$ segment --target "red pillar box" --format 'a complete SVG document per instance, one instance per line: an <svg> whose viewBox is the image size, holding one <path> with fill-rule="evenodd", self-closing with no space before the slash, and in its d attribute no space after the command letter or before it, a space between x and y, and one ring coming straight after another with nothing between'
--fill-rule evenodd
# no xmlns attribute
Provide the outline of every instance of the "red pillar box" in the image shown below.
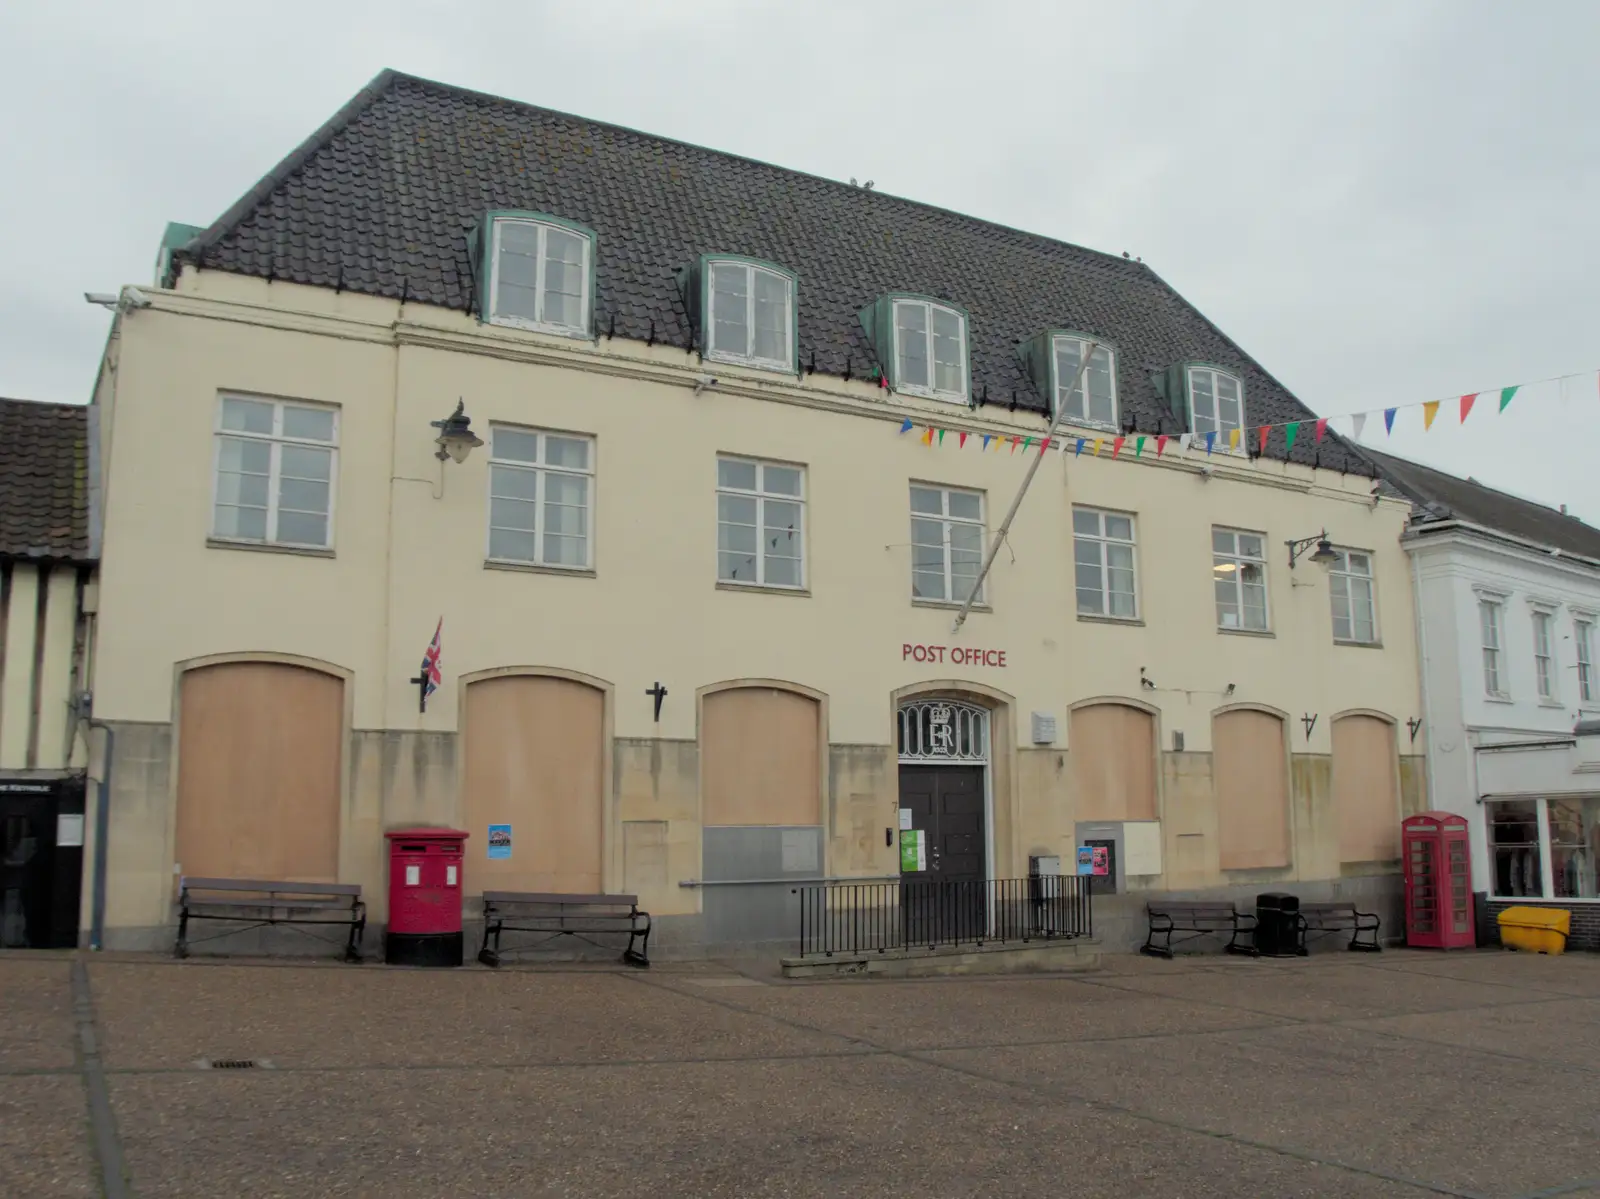
<svg viewBox="0 0 1600 1199"><path fill-rule="evenodd" d="M387 831L389 851L389 920L385 943L385 959L387 963L421 966L461 966L463 961L462 894L466 832L439 828L412 828Z"/></svg>
<svg viewBox="0 0 1600 1199"><path fill-rule="evenodd" d="M1402 824L1407 946L1444 948L1473 947L1475 940L1472 906L1467 821L1449 812L1433 811L1406 818Z"/></svg>

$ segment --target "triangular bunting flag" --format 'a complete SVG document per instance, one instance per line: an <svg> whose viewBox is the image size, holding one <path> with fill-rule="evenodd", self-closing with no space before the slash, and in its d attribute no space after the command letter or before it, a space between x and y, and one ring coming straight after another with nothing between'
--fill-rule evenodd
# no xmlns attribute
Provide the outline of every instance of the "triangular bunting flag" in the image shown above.
<svg viewBox="0 0 1600 1199"><path fill-rule="evenodd" d="M913 427L913 421L907 417L903 422L900 428L900 433L904 433L908 431Z"/></svg>
<svg viewBox="0 0 1600 1199"><path fill-rule="evenodd" d="M1423 404L1424 414L1424 425L1425 431L1431 429L1431 425L1436 418L1441 402L1436 400L1427 402Z"/></svg>
<svg viewBox="0 0 1600 1199"><path fill-rule="evenodd" d="M946 432L946 430L942 428L938 430L938 440L941 445Z"/></svg>
<svg viewBox="0 0 1600 1199"><path fill-rule="evenodd" d="M1392 429L1395 418L1397 412L1397 408L1392 407L1384 410L1384 416L1386 433L1392 434Z"/></svg>
<svg viewBox="0 0 1600 1199"><path fill-rule="evenodd" d="M969 435L967 432L960 432L958 436L958 448L964 448L965 443Z"/></svg>
<svg viewBox="0 0 1600 1199"><path fill-rule="evenodd" d="M1287 423L1284 427L1285 433L1286 451L1292 451L1299 429L1301 422L1296 421Z"/></svg>
<svg viewBox="0 0 1600 1199"><path fill-rule="evenodd" d="M1237 450L1240 444L1241 432L1239 428L1229 429L1229 447L1233 450Z"/></svg>
<svg viewBox="0 0 1600 1199"><path fill-rule="evenodd" d="M1208 455L1213 453L1216 434L1216 431L1209 431L1205 434L1206 444L1206 451Z"/></svg>
<svg viewBox="0 0 1600 1199"><path fill-rule="evenodd" d="M1162 434L1157 437L1157 457L1160 458L1166 445L1170 439L1168 435Z"/></svg>
<svg viewBox="0 0 1600 1199"><path fill-rule="evenodd" d="M1270 433L1270 426L1261 426L1258 431L1258 453L1264 455Z"/></svg>
<svg viewBox="0 0 1600 1199"><path fill-rule="evenodd" d="M1097 457L1099 456L1104 439L1102 438L1096 438L1093 445L1092 456Z"/></svg>
<svg viewBox="0 0 1600 1199"><path fill-rule="evenodd" d="M1503 412L1512 400L1518 390L1520 385L1513 385L1502 389L1500 394L1499 411Z"/></svg>
<svg viewBox="0 0 1600 1199"><path fill-rule="evenodd" d="M1365 413L1359 413L1352 416L1353 439L1360 441L1367 417Z"/></svg>
<svg viewBox="0 0 1600 1199"><path fill-rule="evenodd" d="M1075 456L1081 456L1087 439L1079 437L1076 441L1076 445Z"/></svg>
<svg viewBox="0 0 1600 1199"><path fill-rule="evenodd" d="M1113 460L1117 457L1124 445L1126 440L1126 435L1116 437L1113 443Z"/></svg>
<svg viewBox="0 0 1600 1199"><path fill-rule="evenodd" d="M1024 438L1022 447L1025 451L1030 448L1034 440L1031 436Z"/></svg>
<svg viewBox="0 0 1600 1199"><path fill-rule="evenodd" d="M1322 418L1317 420L1316 424L1315 437L1316 444L1320 445L1325 435L1328 424L1328 418Z"/></svg>
<svg viewBox="0 0 1600 1199"><path fill-rule="evenodd" d="M931 446L934 433L933 427L928 427L925 431L921 439L922 443L927 446Z"/></svg>
<svg viewBox="0 0 1600 1199"><path fill-rule="evenodd" d="M1190 433L1185 433L1179 436L1180 451L1187 453L1190 448L1193 435Z"/></svg>
<svg viewBox="0 0 1600 1199"><path fill-rule="evenodd" d="M1010 451L1013 455L1015 453L1019 443L1019 439L1014 436L1010 438Z"/></svg>
<svg viewBox="0 0 1600 1199"><path fill-rule="evenodd" d="M1460 396L1460 422L1464 423L1473 407L1478 393L1471 393Z"/></svg>
<svg viewBox="0 0 1600 1199"><path fill-rule="evenodd" d="M1138 458L1142 456L1142 451L1147 440L1146 436L1141 435L1136 438L1135 456Z"/></svg>
<svg viewBox="0 0 1600 1199"><path fill-rule="evenodd" d="M993 441L992 435L982 435L982 443L981 450L986 451L992 439Z"/></svg>
<svg viewBox="0 0 1600 1199"><path fill-rule="evenodd" d="M1047 435L1040 443L1040 450L1041 456L1046 452L1047 452L1050 446L1050 439Z"/></svg>

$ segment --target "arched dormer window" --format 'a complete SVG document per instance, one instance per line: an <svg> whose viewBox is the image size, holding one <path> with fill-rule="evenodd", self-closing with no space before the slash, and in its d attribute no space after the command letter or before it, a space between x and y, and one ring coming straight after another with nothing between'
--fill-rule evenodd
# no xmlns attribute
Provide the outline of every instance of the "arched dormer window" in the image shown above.
<svg viewBox="0 0 1600 1199"><path fill-rule="evenodd" d="M591 337L596 235L591 228L548 214L520 211L490 211L470 239L479 282L481 318L488 323L577 337Z"/></svg>

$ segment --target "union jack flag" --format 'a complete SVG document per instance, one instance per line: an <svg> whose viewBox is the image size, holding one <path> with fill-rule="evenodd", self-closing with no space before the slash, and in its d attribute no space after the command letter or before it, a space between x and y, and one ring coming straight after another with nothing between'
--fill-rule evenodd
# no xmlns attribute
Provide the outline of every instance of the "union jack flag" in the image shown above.
<svg viewBox="0 0 1600 1199"><path fill-rule="evenodd" d="M440 666L441 660L441 643L442 621L441 616L432 640L423 657L420 673L423 679L423 702L441 685L442 679Z"/></svg>

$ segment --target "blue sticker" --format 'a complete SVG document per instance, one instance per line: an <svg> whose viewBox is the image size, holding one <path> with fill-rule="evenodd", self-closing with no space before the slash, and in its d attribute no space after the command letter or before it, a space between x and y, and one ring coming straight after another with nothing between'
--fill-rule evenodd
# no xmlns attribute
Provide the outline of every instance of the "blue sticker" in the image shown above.
<svg viewBox="0 0 1600 1199"><path fill-rule="evenodd" d="M490 860L503 860L510 859L512 855L512 824L492 824L488 826L487 855Z"/></svg>

